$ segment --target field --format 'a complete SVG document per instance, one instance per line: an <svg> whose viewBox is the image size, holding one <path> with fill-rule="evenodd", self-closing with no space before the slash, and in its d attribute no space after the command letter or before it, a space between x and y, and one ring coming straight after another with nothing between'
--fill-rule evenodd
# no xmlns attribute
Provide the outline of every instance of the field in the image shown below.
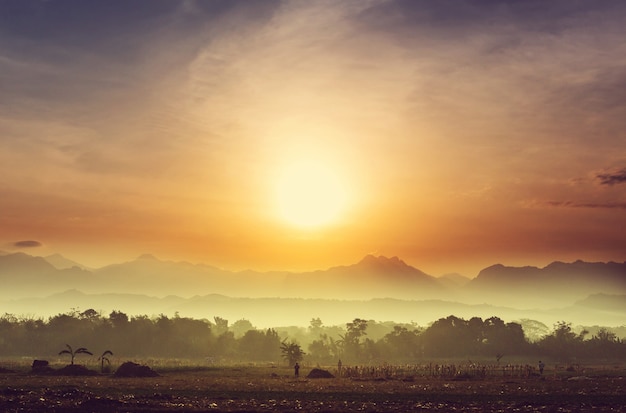
<svg viewBox="0 0 626 413"><path fill-rule="evenodd" d="M626 412L626 371L623 366L597 367L590 366L573 371L555 370L553 366L548 367L543 376L503 375L494 374L479 376L467 374L450 377L413 374L400 374L386 377L363 377L319 379L307 378L310 368L303 367L299 378L293 377L293 370L283 367L232 366L228 367L154 367L161 376L141 378L119 378L112 375L78 376L32 375L27 369L0 372L0 412L161 412L172 411L217 412L364 412L411 411L424 412L435 411L482 412Z"/></svg>

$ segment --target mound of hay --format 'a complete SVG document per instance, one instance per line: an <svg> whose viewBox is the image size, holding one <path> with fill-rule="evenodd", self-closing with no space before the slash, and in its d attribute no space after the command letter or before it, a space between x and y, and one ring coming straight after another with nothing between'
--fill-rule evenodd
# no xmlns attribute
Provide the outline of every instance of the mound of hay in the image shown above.
<svg viewBox="0 0 626 413"><path fill-rule="evenodd" d="M32 374L41 375L50 375L55 373L55 370L49 366L49 362L46 360L34 360L31 367L31 372Z"/></svg>
<svg viewBox="0 0 626 413"><path fill-rule="evenodd" d="M85 367L81 365L68 365L54 372L55 375L70 376L91 376L98 375L97 371L90 370Z"/></svg>
<svg viewBox="0 0 626 413"><path fill-rule="evenodd" d="M160 375L148 366L141 365L133 362L125 362L117 369L114 375L116 377L155 377Z"/></svg>
<svg viewBox="0 0 626 413"><path fill-rule="evenodd" d="M334 378L334 375L329 372L326 370L321 369L317 368L314 368L307 376L307 378Z"/></svg>

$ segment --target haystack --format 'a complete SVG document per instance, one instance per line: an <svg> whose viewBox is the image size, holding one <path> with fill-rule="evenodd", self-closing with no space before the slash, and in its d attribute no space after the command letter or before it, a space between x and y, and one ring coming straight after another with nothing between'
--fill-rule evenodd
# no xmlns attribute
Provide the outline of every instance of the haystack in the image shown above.
<svg viewBox="0 0 626 413"><path fill-rule="evenodd" d="M160 375L148 366L141 365L133 362L125 362L117 369L114 375L116 377L155 377Z"/></svg>
<svg viewBox="0 0 626 413"><path fill-rule="evenodd" d="M329 372L329 371L317 368L314 368L307 376L307 378L334 378L334 375Z"/></svg>

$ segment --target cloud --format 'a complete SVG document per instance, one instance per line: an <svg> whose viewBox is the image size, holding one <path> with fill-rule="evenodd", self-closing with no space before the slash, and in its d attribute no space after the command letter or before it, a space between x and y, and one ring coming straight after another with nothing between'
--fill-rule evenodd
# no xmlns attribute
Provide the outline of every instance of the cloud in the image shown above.
<svg viewBox="0 0 626 413"><path fill-rule="evenodd" d="M622 168L622 169L610 172L598 173L596 176L601 185L606 185L613 186L611 185L626 183L626 168Z"/></svg>
<svg viewBox="0 0 626 413"><path fill-rule="evenodd" d="M14 247L21 248L32 248L39 247L43 245L41 242L33 240L25 240L21 241L18 241L13 244Z"/></svg>
<svg viewBox="0 0 626 413"><path fill-rule="evenodd" d="M549 201L545 203L550 206L556 207L577 208L589 208L593 209L597 208L608 209L626 209L626 202L617 202L595 203L582 203L570 201Z"/></svg>

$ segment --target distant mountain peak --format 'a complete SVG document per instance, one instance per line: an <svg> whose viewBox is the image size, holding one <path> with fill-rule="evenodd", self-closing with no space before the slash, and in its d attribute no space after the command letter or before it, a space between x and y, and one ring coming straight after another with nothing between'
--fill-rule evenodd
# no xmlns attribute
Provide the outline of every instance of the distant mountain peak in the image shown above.
<svg viewBox="0 0 626 413"><path fill-rule="evenodd" d="M389 258L385 256L375 256L372 254L367 254L358 264L391 264L401 266L409 266L402 260L396 256Z"/></svg>
<svg viewBox="0 0 626 413"><path fill-rule="evenodd" d="M371 254L367 254L360 262L352 266L360 270L367 271L373 273L383 273L410 274L414 275L416 274L431 277L416 268L409 265L397 256L394 256L390 258L383 256L375 256Z"/></svg>
<svg viewBox="0 0 626 413"><path fill-rule="evenodd" d="M137 260L143 260L158 261L158 259L152 254L148 253L144 253L137 258Z"/></svg>
<svg viewBox="0 0 626 413"><path fill-rule="evenodd" d="M75 267L85 270L89 268L77 262L71 260L65 257L59 253L55 253L42 258L58 269L67 269Z"/></svg>

